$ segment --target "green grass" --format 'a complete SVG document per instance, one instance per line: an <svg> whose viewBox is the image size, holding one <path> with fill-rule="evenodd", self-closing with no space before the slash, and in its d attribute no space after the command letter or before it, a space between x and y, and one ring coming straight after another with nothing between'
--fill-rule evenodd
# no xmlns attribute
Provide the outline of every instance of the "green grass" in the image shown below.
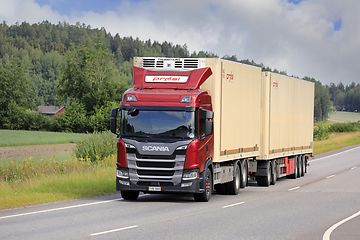
<svg viewBox="0 0 360 240"><path fill-rule="evenodd" d="M31 158L31 160L35 161L33 163L40 164L42 159L43 160L47 163L53 160L57 161L58 162L62 162L71 159L72 155L73 154L64 154L66 155L48 156L37 157ZM30 158L16 158L18 159L6 159L0 160L0 166L3 166L8 165L12 162L14 162L16 166L17 165L21 164L24 161L30 161L30 160Z"/></svg>
<svg viewBox="0 0 360 240"><path fill-rule="evenodd" d="M313 154L315 155L327 152L334 150L341 149L341 148L360 144L360 132L351 132L349 133L331 133L329 137L329 139L318 141L314 141L314 152Z"/></svg>
<svg viewBox="0 0 360 240"><path fill-rule="evenodd" d="M0 130L0 147L11 146L23 146L32 145L53 144L70 143L74 143L80 140L85 134L74 133L52 132L31 131L17 130Z"/></svg>
<svg viewBox="0 0 360 240"><path fill-rule="evenodd" d="M0 210L5 209L28 206L46 203L76 199L112 193L116 193L115 184L115 168L116 154L108 157L96 164L92 163L89 159L88 161L74 158L59 164L54 161L50 164L36 164L32 161L17 167L11 165L10 170L13 173L28 172L20 176L12 177L11 180L0 180ZM5 169L2 170L9 172Z"/></svg>
<svg viewBox="0 0 360 240"><path fill-rule="evenodd" d="M359 108L359 112L347 112L337 111L333 113L329 114L329 119L337 120L347 122L355 122L360 121L360 110Z"/></svg>
<svg viewBox="0 0 360 240"><path fill-rule="evenodd" d="M100 166L84 173L73 172L66 174L59 174L47 176L42 176L21 182L8 182L0 181L0 187L1 191L0 200L0 209L5 209L28 206L47 203L83 198L107 194L116 192L114 179L115 173L114 167L102 167Z"/></svg>

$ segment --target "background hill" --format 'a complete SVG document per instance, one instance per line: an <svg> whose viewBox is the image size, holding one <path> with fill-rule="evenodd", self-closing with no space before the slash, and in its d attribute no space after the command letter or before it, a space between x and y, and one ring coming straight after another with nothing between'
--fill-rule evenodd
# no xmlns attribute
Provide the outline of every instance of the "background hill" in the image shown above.
<svg viewBox="0 0 360 240"><path fill-rule="evenodd" d="M182 57L218 57L216 54L202 51L189 53L186 44L180 45L165 41L161 43L156 41L136 39L130 36L111 35L104 28L98 29L78 23L74 25L63 23L53 24L47 21L36 24L23 23L9 26L4 22L0 26L0 128L15 129L38 129L58 131L75 131L80 132L106 129L108 124L108 109L120 102L123 92L132 85L131 67L133 56ZM316 86L315 95L315 120L320 121L327 117L330 110L330 98L337 108L348 108L352 110L357 108L356 102L360 99L360 86L354 83L350 86L324 86L313 78L309 77L302 78L314 82ZM40 105L61 105L72 106L74 113L82 112L82 120L87 119L91 116L96 116L87 127L81 127L69 124L76 116L69 117L61 122L48 122L41 117L36 117L21 113L29 112ZM99 77L97 72L91 72L95 65L100 66L106 66L107 75L102 84L96 87L101 91L94 91L92 83L89 79ZM286 71L273 70L251 60L239 60L234 56L224 56L222 58L262 67L263 71L270 71L287 75ZM93 106L87 106L88 99L98 102ZM89 96L83 98L75 94L85 89L81 94ZM85 71L91 75L83 76ZM103 99L101 95L110 95ZM93 58L101 59L93 62ZM78 90L74 87L78 85Z"/></svg>

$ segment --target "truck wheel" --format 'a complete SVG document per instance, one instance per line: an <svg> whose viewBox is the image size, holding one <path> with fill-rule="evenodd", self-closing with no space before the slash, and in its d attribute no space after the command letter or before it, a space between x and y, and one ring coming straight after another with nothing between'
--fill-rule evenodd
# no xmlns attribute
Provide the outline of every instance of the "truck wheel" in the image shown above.
<svg viewBox="0 0 360 240"><path fill-rule="evenodd" d="M226 183L226 185L225 186L228 193L228 194L233 195L237 195L239 193L240 183L241 182L240 177L240 167L238 163L236 163L234 169L234 174L233 181Z"/></svg>
<svg viewBox="0 0 360 240"><path fill-rule="evenodd" d="M194 194L194 197L195 201L200 202L207 202L210 200L212 192L212 176L211 172L209 168L208 167L205 173L204 180L204 190L202 193Z"/></svg>
<svg viewBox="0 0 360 240"><path fill-rule="evenodd" d="M139 195L139 191L121 191L121 195L124 200L137 200L137 199Z"/></svg>
<svg viewBox="0 0 360 240"><path fill-rule="evenodd" d="M256 178L258 185L259 186L263 186L268 187L270 185L271 179L271 165L270 163L265 165L267 166L266 170L266 176L257 176Z"/></svg>
<svg viewBox="0 0 360 240"><path fill-rule="evenodd" d="M241 165L242 166L241 169L240 184L240 188L245 188L247 186L248 174L247 162L248 161L244 160Z"/></svg>
<svg viewBox="0 0 360 240"><path fill-rule="evenodd" d="M272 163L271 172L271 180L270 184L273 185L275 185L277 180L277 175L276 164L276 160L274 160L270 163Z"/></svg>

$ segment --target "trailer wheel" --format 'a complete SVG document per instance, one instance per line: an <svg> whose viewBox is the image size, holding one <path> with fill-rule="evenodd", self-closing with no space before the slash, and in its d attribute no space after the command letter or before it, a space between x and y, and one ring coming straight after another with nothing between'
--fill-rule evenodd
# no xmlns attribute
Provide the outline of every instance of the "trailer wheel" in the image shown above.
<svg viewBox="0 0 360 240"><path fill-rule="evenodd" d="M302 178L305 174L306 170L306 162L305 155L301 156L302 160L301 165L301 176Z"/></svg>
<svg viewBox="0 0 360 240"><path fill-rule="evenodd" d="M210 200L212 192L213 185L212 180L212 176L211 172L209 168L207 168L205 173L204 180L204 190L202 193L194 194L194 197L195 201L200 202L207 202Z"/></svg>
<svg viewBox="0 0 360 240"><path fill-rule="evenodd" d="M239 192L240 185L241 179L240 180L241 176L239 175L241 175L239 163L240 162L236 163L235 162L234 170L234 174L233 181L226 183L226 185L225 186L228 193L228 194L233 195L237 195Z"/></svg>
<svg viewBox="0 0 360 240"><path fill-rule="evenodd" d="M266 163L267 168L266 166L266 176L257 176L256 178L258 185L259 186L263 186L268 187L270 185L271 179L271 164L270 161L267 165Z"/></svg>
<svg viewBox="0 0 360 240"><path fill-rule="evenodd" d="M248 161L244 160L241 165L242 166L241 169L240 184L240 188L245 188L247 186L248 176L248 167L247 162Z"/></svg>
<svg viewBox="0 0 360 240"><path fill-rule="evenodd" d="M277 180L277 175L276 164L276 160L272 160L271 163L272 163L271 170L271 180L270 184L273 185L275 185Z"/></svg>
<svg viewBox="0 0 360 240"><path fill-rule="evenodd" d="M121 191L121 195L124 200L137 200L137 199L139 195L139 191Z"/></svg>
<svg viewBox="0 0 360 240"><path fill-rule="evenodd" d="M297 160L298 158L297 163L297 169L298 167L297 174L297 178L300 178L301 174L301 157L299 156L297 156Z"/></svg>

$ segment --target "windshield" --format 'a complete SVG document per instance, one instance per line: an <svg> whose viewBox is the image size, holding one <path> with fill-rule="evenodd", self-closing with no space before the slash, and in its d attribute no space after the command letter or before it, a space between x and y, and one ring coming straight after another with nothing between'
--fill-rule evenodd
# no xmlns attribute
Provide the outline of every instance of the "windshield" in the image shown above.
<svg viewBox="0 0 360 240"><path fill-rule="evenodd" d="M195 130L195 112L177 111L152 111L133 109L129 110L122 110L121 129L121 134L123 137L130 136L154 137L165 138L172 138L193 139L196 137Z"/></svg>

